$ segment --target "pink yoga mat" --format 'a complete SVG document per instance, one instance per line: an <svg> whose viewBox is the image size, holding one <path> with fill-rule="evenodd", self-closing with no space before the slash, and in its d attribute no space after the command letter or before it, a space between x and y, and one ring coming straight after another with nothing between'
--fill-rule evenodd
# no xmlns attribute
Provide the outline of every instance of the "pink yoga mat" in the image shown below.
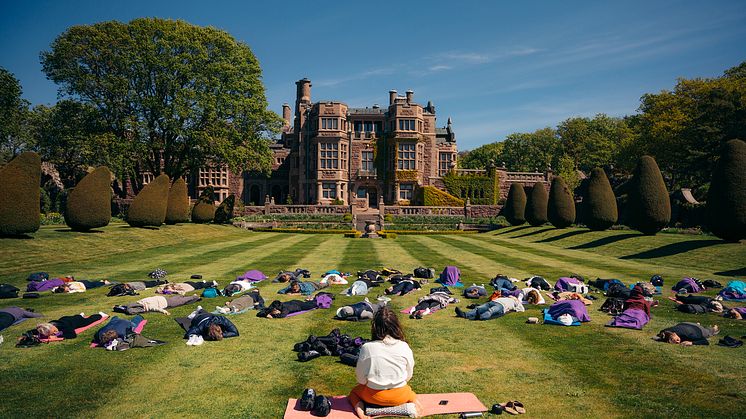
<svg viewBox="0 0 746 419"><path fill-rule="evenodd" d="M425 409L424 416L447 414L456 414L466 412L484 412L488 410L478 399L473 393L443 393L441 394L418 394L418 399ZM332 401L332 410L330 414L327 418L334 419L358 419L346 396L335 396L329 399ZM286 419L311 419L316 418L310 412L297 410L298 403L298 399L289 399L284 417ZM448 404L440 405L441 400L446 400Z"/></svg>
<svg viewBox="0 0 746 419"><path fill-rule="evenodd" d="M400 313L405 314L411 314L413 309L417 306L412 306L401 310ZM434 308L431 308L430 314L432 314L440 310L440 308L436 308L438 307Z"/></svg>
<svg viewBox="0 0 746 419"><path fill-rule="evenodd" d="M107 320L109 317L108 315L107 317L103 317L97 321L86 326L75 329L76 334L79 335L86 330L102 323ZM41 342L49 343L50 342L61 341L65 339L61 337L54 336L47 339L40 339Z"/></svg>

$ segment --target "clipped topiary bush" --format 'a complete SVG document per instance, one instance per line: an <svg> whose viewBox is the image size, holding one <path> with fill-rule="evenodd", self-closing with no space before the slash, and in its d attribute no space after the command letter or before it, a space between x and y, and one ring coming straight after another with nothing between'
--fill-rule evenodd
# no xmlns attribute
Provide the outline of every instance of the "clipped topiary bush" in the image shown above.
<svg viewBox="0 0 746 419"><path fill-rule="evenodd" d="M548 221L548 217L547 213L548 209L548 196L544 183L538 182L534 184L531 192L528 197L525 215L526 220L533 226L540 226L544 224Z"/></svg>
<svg viewBox="0 0 746 419"><path fill-rule="evenodd" d="M524 224L526 220L525 215L526 203L527 199L523 185L516 183L512 183L509 191L505 205L503 208L503 214L509 223L514 226Z"/></svg>
<svg viewBox="0 0 746 419"><path fill-rule="evenodd" d="M68 194L65 213L64 214L65 222L73 231L87 231L96 228L103 227L109 224L111 217L111 173L106 166L100 166L85 176Z"/></svg>
<svg viewBox="0 0 746 419"><path fill-rule="evenodd" d="M162 174L153 181L146 185L134 199L129 208L127 214L127 221L131 226L138 227L147 227L145 226L158 227L164 223L167 211L170 180L167 175Z"/></svg>
<svg viewBox="0 0 746 419"><path fill-rule="evenodd" d="M548 200L547 217L550 223L556 228L565 228L573 224L576 218L576 212L573 194L570 190L562 177L558 176L552 180Z"/></svg>
<svg viewBox="0 0 746 419"><path fill-rule="evenodd" d="M232 194L227 197L221 203L215 211L214 216L214 222L217 224L221 224L228 223L233 217L234 208L235 204L235 196Z"/></svg>
<svg viewBox="0 0 746 419"><path fill-rule="evenodd" d="M746 142L736 139L726 142L721 148L721 154L713 172L707 200L707 223L711 232L717 236L727 241L736 242L746 237Z"/></svg>
<svg viewBox="0 0 746 419"><path fill-rule="evenodd" d="M33 152L25 152L15 158L4 166L0 167L0 235L20 235L34 232L39 229L41 216L40 209L40 198L41 162L38 154Z"/></svg>
<svg viewBox="0 0 746 419"><path fill-rule="evenodd" d="M583 221L589 229L597 231L606 230L615 224L618 218L616 199L607 177L603 169L599 168L594 168L589 179L587 192L583 202Z"/></svg>
<svg viewBox="0 0 746 419"><path fill-rule="evenodd" d="M182 223L190 221L190 205L187 186L183 178L178 178L171 186L168 197L168 202L165 223L170 224Z"/></svg>
<svg viewBox="0 0 746 419"><path fill-rule="evenodd" d="M661 173L655 160L649 156L642 156L635 169L628 189L627 206L627 225L647 235L654 235L669 223L671 219L671 209L670 198Z"/></svg>

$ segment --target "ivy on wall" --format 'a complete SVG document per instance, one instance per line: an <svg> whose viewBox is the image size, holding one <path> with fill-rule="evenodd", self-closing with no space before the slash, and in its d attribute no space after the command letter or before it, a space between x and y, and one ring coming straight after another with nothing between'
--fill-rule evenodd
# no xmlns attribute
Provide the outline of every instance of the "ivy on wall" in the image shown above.
<svg viewBox="0 0 746 419"><path fill-rule="evenodd" d="M400 182L415 181L416 181L418 176L418 172L415 170L399 170L397 171L396 172L396 180Z"/></svg>
<svg viewBox="0 0 746 419"><path fill-rule="evenodd" d="M440 190L432 186L425 186L417 189L415 192L414 202L418 205L429 206L464 206L464 201L446 192Z"/></svg>
<svg viewBox="0 0 746 419"><path fill-rule="evenodd" d="M492 173L485 175L459 175L453 172L447 173L442 179L446 187L448 193L463 200L470 199L471 204L484 205L497 205L499 198L499 175L497 171L492 171Z"/></svg>

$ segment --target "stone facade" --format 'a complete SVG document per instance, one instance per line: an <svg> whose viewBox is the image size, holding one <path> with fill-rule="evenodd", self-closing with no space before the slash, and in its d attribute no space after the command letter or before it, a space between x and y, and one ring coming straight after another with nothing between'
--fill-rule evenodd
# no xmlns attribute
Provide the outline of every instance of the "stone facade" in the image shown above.
<svg viewBox="0 0 746 419"><path fill-rule="evenodd" d="M455 137L450 120L445 128L436 128L435 107L430 103L424 106L414 102L414 92L408 91L401 97L393 90L389 92L389 104L386 109L376 105L364 108L350 108L345 103L336 101L311 102L311 80L303 79L296 82L297 90L294 114L288 104L283 105L283 116L285 123L281 139L272 145L276 163L269 178L243 173L243 190L234 192L246 203L262 204L266 195L271 196L277 204L291 202L297 204L329 204L336 202L375 207L381 199L390 204L408 201L417 187L430 185L442 188L441 176L455 165L457 151Z"/></svg>

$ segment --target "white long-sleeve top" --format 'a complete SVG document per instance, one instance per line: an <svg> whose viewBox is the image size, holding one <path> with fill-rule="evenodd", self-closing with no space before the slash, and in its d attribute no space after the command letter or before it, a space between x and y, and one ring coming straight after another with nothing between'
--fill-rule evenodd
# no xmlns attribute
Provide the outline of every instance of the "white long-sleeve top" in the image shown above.
<svg viewBox="0 0 746 419"><path fill-rule="evenodd" d="M406 342L386 336L383 340L365 343L361 348L356 368L357 382L375 390L382 390L402 387L413 377L414 360L412 351Z"/></svg>
<svg viewBox="0 0 746 419"><path fill-rule="evenodd" d="M499 304L503 306L505 315L511 311L524 312L525 308L517 298L512 296L510 297L503 297L492 300L494 302Z"/></svg>

